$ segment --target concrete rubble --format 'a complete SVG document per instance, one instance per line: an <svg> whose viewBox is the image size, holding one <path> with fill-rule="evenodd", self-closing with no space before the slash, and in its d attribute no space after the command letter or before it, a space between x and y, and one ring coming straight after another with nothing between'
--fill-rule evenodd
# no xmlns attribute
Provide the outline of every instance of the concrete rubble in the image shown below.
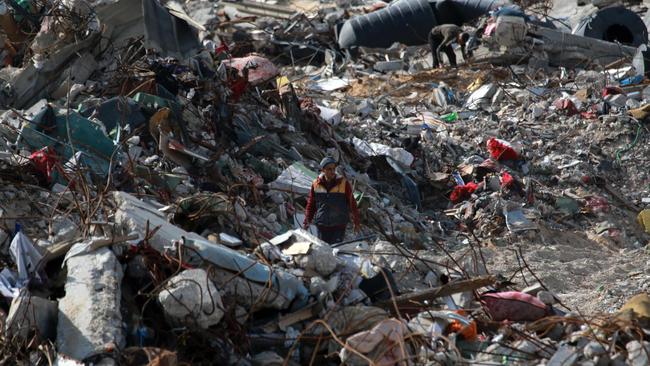
<svg viewBox="0 0 650 366"><path fill-rule="evenodd" d="M0 261L0 362L21 365L472 365L647 365L650 346L645 337L650 331L650 94L647 3L638 1L516 1L337 0L67 1L56 3L26 0L0 2ZM331 245L319 238L315 227L303 227L307 197L326 155L339 162L337 173L350 181L362 224L358 233L349 226L343 241ZM435 24L458 23L469 33L468 56L456 67L432 68L427 33Z"/></svg>
<svg viewBox="0 0 650 366"><path fill-rule="evenodd" d="M224 314L223 305L220 294L208 276L207 272L202 269L191 269L182 272L178 275L170 279L166 286L165 291L161 291L158 296L158 300L164 309L167 316L171 318L173 322L181 323L196 320L197 324L188 324L206 329L220 322Z"/></svg>

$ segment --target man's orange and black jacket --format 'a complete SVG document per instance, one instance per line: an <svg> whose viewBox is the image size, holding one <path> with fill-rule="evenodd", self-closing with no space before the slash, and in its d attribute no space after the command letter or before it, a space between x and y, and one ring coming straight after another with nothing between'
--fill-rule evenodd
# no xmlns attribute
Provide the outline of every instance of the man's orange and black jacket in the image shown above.
<svg viewBox="0 0 650 366"><path fill-rule="evenodd" d="M360 221L359 212L355 201L353 195L352 187L346 179L338 176L333 181L326 181L322 173L312 184L307 202L304 225L306 226L312 223L319 227L326 228L345 228L350 219L350 214L355 225L358 225Z"/></svg>

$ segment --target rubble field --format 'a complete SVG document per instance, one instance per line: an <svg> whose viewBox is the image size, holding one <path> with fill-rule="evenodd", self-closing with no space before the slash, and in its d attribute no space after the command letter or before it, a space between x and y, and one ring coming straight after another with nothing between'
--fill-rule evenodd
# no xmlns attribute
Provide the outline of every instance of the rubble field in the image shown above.
<svg viewBox="0 0 650 366"><path fill-rule="evenodd" d="M180 2L173 0L0 0L2 66L0 79L0 365L259 365L549 365L650 365L650 52L647 48L650 15L642 1L361 0L201 0ZM349 225L342 241L320 239L315 225L304 225L310 191L326 156L337 161L336 174L348 180L347 203L360 209L360 231ZM434 68L427 35L438 24L457 24L470 38L451 44L460 64Z"/></svg>

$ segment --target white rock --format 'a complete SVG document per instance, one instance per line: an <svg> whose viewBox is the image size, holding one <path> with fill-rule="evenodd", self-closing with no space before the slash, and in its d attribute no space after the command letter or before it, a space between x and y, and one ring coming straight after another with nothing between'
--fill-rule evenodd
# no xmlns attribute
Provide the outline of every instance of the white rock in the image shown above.
<svg viewBox="0 0 650 366"><path fill-rule="evenodd" d="M628 356L627 359L630 365L635 366L642 366L649 365L650 361L648 357L648 353L650 352L650 343L645 341L643 343L643 348L639 341L634 340L626 344L626 348L628 352Z"/></svg>
<svg viewBox="0 0 650 366"><path fill-rule="evenodd" d="M94 252L71 257L67 262L68 273L65 288L66 295L60 299L56 342L59 353L77 360L82 360L93 355L112 351L124 347L125 343L121 313L120 314L122 268L113 252L107 248L101 248Z"/></svg>
<svg viewBox="0 0 650 366"><path fill-rule="evenodd" d="M165 313L172 322L192 326L198 326L205 329L220 322L224 315L223 305L220 294L213 282L209 279L206 271L202 269L190 269L182 272L178 275L172 278L165 287L158 295L158 299L165 311Z"/></svg>
<svg viewBox="0 0 650 366"><path fill-rule="evenodd" d="M305 255L299 255L295 256L296 263L301 267L307 270L312 270L321 275L326 276L332 273L336 268L338 264L337 258L333 253L332 249L328 244L315 243L311 243L309 252Z"/></svg>
<svg viewBox="0 0 650 366"><path fill-rule="evenodd" d="M545 291L540 291L537 295L538 299L547 305L552 305L556 303L555 297L554 296L551 292Z"/></svg>
<svg viewBox="0 0 650 366"><path fill-rule="evenodd" d="M547 366L571 366L576 364L579 355L574 347L566 345L562 345L556 352L550 360L548 361Z"/></svg>
<svg viewBox="0 0 650 366"><path fill-rule="evenodd" d="M590 341L584 348L583 352L585 356L586 357L590 359L594 359L593 358L604 354L608 351L599 343L595 341Z"/></svg>

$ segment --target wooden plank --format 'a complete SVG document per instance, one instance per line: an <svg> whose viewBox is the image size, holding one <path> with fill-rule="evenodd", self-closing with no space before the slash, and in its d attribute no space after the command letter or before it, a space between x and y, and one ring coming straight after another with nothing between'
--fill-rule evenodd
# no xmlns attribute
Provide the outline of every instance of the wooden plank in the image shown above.
<svg viewBox="0 0 650 366"><path fill-rule="evenodd" d="M383 301L374 305L394 311L394 303L400 310L413 309L417 309L429 306L424 304L425 301L430 301L434 299L451 295L457 293L476 290L483 287L492 285L496 283L496 278L492 276L485 276L467 280L452 282L445 285L421 291L398 296L390 300Z"/></svg>

